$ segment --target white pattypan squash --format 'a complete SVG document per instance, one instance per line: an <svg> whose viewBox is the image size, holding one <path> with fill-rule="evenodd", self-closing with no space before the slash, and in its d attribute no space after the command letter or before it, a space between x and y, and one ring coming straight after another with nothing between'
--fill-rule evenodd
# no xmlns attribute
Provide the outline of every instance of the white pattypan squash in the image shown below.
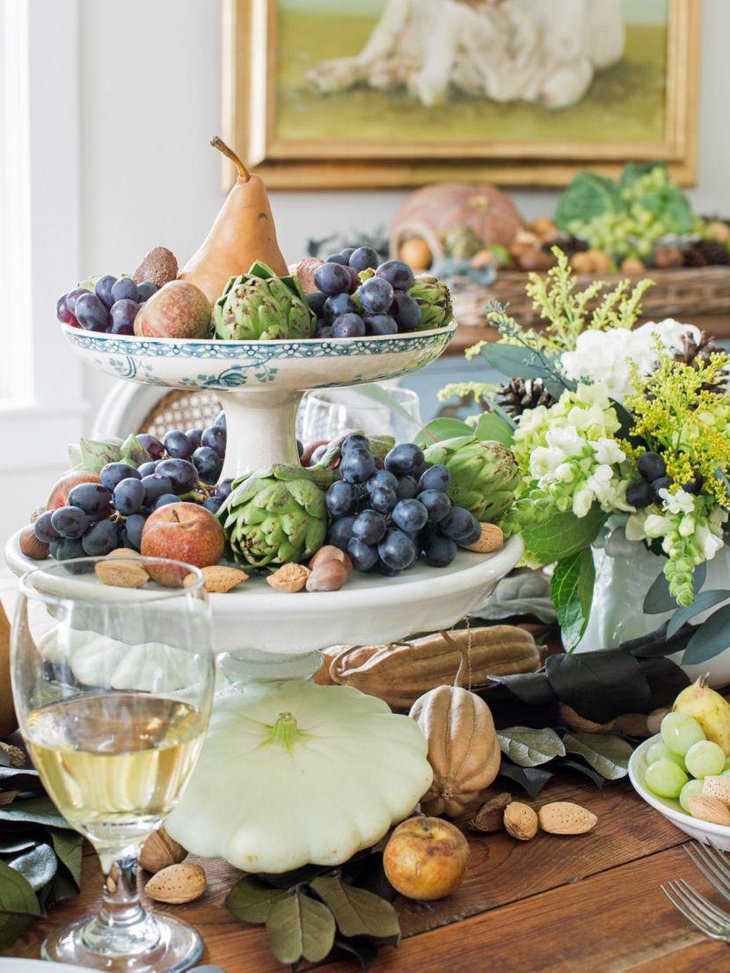
<svg viewBox="0 0 730 973"><path fill-rule="evenodd" d="M165 824L169 833L192 853L206 857L223 857L240 869L251 872L281 873L312 863L333 866L344 862L357 852L376 843L394 823L407 816L433 781L425 740L417 724L407 716L393 715L385 702L346 686L326 687L299 679L269 683L251 683L243 692L217 698L203 753L179 804Z"/></svg>

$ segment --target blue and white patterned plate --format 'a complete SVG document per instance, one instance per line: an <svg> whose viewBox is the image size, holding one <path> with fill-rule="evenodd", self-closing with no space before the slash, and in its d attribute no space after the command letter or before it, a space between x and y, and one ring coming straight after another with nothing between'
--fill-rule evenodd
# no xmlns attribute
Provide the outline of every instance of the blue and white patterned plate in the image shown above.
<svg viewBox="0 0 730 973"><path fill-rule="evenodd" d="M387 336L323 340L319 339L267 341L182 340L99 334L63 325L64 336L86 361L117 377L141 383L174 388L206 389L224 391L246 388L263 388L298 390L353 385L402 376L428 365L442 354L455 333L456 323L446 328Z"/></svg>

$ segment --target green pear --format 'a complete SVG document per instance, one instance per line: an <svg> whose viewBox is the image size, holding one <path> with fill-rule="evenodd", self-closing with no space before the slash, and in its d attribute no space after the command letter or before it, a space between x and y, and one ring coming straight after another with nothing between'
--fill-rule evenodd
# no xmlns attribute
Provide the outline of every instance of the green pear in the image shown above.
<svg viewBox="0 0 730 973"><path fill-rule="evenodd" d="M707 739L713 741L721 747L727 756L730 756L730 703L722 696L707 685L708 674L705 674L678 694L673 706L673 710L693 717L701 726Z"/></svg>

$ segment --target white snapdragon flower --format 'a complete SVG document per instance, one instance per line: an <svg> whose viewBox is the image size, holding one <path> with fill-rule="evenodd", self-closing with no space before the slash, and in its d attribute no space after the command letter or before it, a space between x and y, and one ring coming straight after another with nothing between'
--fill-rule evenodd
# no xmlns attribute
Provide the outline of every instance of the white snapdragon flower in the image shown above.
<svg viewBox="0 0 730 973"><path fill-rule="evenodd" d="M667 489L662 489L658 491L661 498L667 511L672 514L690 514L694 511L695 501L693 495L683 490L678 490L672 493Z"/></svg>
<svg viewBox="0 0 730 973"><path fill-rule="evenodd" d="M719 536L712 531L709 526L701 525L697 525L694 534L694 536L698 551L704 560L712 560L718 552L724 545L724 541L722 535Z"/></svg>
<svg viewBox="0 0 730 973"><path fill-rule="evenodd" d="M596 458L600 464L621 463L626 459L626 454L618 445L616 441L605 437L600 437L593 445Z"/></svg>
<svg viewBox="0 0 730 973"><path fill-rule="evenodd" d="M572 510L576 517L581 518L586 516L590 510L595 498L592 490L586 486L582 487L574 494L572 506Z"/></svg>

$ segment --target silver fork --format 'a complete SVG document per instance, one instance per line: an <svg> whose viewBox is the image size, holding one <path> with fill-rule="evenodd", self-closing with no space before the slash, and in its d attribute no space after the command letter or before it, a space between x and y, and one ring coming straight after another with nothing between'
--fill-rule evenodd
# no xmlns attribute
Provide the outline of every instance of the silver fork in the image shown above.
<svg viewBox="0 0 730 973"><path fill-rule="evenodd" d="M713 939L730 942L730 915L724 912L690 886L685 880L676 880L662 885L661 889L675 908L704 934Z"/></svg>
<svg viewBox="0 0 730 973"><path fill-rule="evenodd" d="M722 851L711 845L697 842L691 842L683 847L692 862L702 873L713 887L726 899L730 900L730 867Z"/></svg>

